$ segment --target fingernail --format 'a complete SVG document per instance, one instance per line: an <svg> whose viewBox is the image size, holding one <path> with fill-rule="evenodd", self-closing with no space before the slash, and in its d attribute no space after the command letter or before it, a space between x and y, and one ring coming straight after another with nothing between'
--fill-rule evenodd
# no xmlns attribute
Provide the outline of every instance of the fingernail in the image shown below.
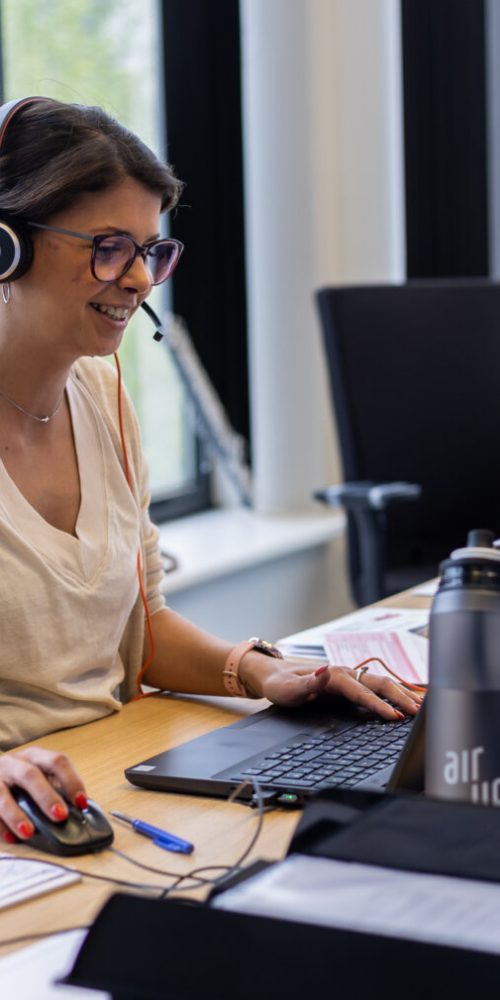
<svg viewBox="0 0 500 1000"><path fill-rule="evenodd" d="M83 792L79 792L75 797L75 803L78 808L82 810L87 808L88 804L88 800L86 796Z"/></svg>
<svg viewBox="0 0 500 1000"><path fill-rule="evenodd" d="M17 826L18 833L23 839L27 839L34 835L34 828L32 824L28 821L21 821Z"/></svg>
<svg viewBox="0 0 500 1000"><path fill-rule="evenodd" d="M5 842L9 844L13 844L17 843L17 839L15 835L9 830L7 830L4 834L3 838Z"/></svg>
<svg viewBox="0 0 500 1000"><path fill-rule="evenodd" d="M59 803L55 803L50 809L50 813L52 817L56 820L63 820L67 818L68 814L68 810L66 806Z"/></svg>
<svg viewBox="0 0 500 1000"><path fill-rule="evenodd" d="M316 677L318 677L325 673L328 669L328 665L322 665L315 670L314 675Z"/></svg>
<svg viewBox="0 0 500 1000"><path fill-rule="evenodd" d="M395 709L394 708L394 712L397 717L402 720L406 718L405 714Z"/></svg>

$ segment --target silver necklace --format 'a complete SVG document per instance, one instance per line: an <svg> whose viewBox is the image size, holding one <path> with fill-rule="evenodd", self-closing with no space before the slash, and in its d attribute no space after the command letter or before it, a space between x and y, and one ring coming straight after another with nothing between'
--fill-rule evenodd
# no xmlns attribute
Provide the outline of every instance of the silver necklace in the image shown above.
<svg viewBox="0 0 500 1000"><path fill-rule="evenodd" d="M51 421L55 416L61 407L64 397L64 392L54 411L49 415L40 417L27 410L10 397L0 390L0 396L3 398L14 407L21 412L37 422L45 424Z"/></svg>

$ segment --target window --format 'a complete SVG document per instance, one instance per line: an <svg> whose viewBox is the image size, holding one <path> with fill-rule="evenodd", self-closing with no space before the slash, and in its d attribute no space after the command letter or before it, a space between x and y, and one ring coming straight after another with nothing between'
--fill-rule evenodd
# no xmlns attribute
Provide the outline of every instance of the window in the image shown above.
<svg viewBox="0 0 500 1000"><path fill-rule="evenodd" d="M40 94L70 102L99 105L141 137L160 156L164 155L163 77L159 39L161 26L157 0L70 0L2 0L2 51L4 100L32 94ZM141 425L145 452L149 463L154 517L182 513L209 505L206 477L201 474L198 447L187 415L181 386L167 348L153 341L151 321L141 312L133 320L120 349L124 380L133 398ZM155 290L150 298L151 304L160 315L168 305L169 285Z"/></svg>

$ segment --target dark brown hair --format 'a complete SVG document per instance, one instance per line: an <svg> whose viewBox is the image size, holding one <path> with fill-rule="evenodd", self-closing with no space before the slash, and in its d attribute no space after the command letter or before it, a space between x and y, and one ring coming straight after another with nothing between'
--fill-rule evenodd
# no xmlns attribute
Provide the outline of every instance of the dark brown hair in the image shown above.
<svg viewBox="0 0 500 1000"><path fill-rule="evenodd" d="M175 177L172 168L161 162L142 141L99 107L89 107L46 99L35 101L18 110L7 127L0 149L0 212L37 222L48 218L69 206L83 193L108 189L126 177L133 178L160 196L163 212L176 206L183 184Z"/></svg>

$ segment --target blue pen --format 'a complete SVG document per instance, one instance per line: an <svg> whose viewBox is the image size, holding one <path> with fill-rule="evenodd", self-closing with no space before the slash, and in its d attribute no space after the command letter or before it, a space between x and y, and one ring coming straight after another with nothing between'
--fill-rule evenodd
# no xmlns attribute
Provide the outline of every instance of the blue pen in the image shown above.
<svg viewBox="0 0 500 1000"><path fill-rule="evenodd" d="M193 844L162 829L140 820L132 818L118 811L111 811L111 815L131 825L137 832L146 836L152 839L154 844L166 850L179 853L190 854L195 849Z"/></svg>

